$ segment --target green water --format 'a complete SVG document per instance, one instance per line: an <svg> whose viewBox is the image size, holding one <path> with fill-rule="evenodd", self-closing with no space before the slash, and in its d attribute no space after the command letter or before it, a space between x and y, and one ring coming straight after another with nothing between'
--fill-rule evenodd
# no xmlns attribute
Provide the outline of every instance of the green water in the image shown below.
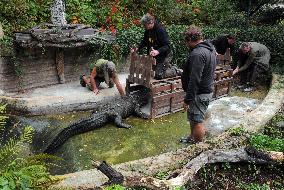
<svg viewBox="0 0 284 190"><path fill-rule="evenodd" d="M177 113L152 120L147 120L134 117L128 118L124 121L134 127L130 129L126 129L118 128L111 124L109 124L99 129L98 129L72 137L59 148L54 154L64 159L56 163L57 166L53 167L51 172L54 174L60 174L84 170L93 168L91 165L91 158L100 161L105 161L111 164L116 164L138 159L156 155L174 150L186 146L178 142L179 138L189 133L189 125L186 119L186 114L181 112ZM77 120L85 115L81 113L82 114L73 114L65 115L49 116L48 120L51 122L55 120L59 126L51 126L52 128L65 127L71 122Z"/></svg>
<svg viewBox="0 0 284 190"><path fill-rule="evenodd" d="M91 164L91 159L108 162L110 164L116 164L148 157L175 150L187 146L178 142L179 138L188 134L189 132L189 125L186 119L186 113L180 112L152 120L147 120L134 117L129 117L124 121L134 127L130 129L124 129L118 128L111 124L109 124L101 128L89 132L74 136L64 143L55 153L56 156L63 158L63 161L58 161L51 171L52 174L62 174L94 168ZM90 112L76 112L66 115L44 116L35 118L34 119L47 121L49 129L49 135L53 136L63 128L68 126L69 124L89 115ZM244 93L234 89L231 95L252 97L258 99L263 99L267 92L267 87L251 93Z"/></svg>

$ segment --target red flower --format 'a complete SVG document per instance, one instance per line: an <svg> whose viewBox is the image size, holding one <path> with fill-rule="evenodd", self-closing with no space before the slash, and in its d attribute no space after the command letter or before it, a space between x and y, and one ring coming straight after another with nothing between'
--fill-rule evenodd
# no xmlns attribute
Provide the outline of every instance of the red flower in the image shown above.
<svg viewBox="0 0 284 190"><path fill-rule="evenodd" d="M111 23L112 20L111 17L107 17L106 20L107 23Z"/></svg>
<svg viewBox="0 0 284 190"><path fill-rule="evenodd" d="M111 32L111 33L115 35L116 34L116 30L115 26L110 26L109 28Z"/></svg>
<svg viewBox="0 0 284 190"><path fill-rule="evenodd" d="M134 25L140 25L140 20L138 19L136 19L132 21Z"/></svg>
<svg viewBox="0 0 284 190"><path fill-rule="evenodd" d="M117 10L115 5L113 5L112 8L111 12L112 14L116 12Z"/></svg>

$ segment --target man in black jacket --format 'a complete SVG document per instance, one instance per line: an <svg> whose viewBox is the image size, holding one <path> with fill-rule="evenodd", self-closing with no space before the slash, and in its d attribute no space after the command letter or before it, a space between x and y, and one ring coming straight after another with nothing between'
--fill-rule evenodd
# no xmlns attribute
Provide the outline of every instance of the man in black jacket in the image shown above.
<svg viewBox="0 0 284 190"><path fill-rule="evenodd" d="M196 142L200 142L204 139L205 131L204 125L203 123L208 106L213 94L214 73L217 62L216 52L214 47L211 43L207 41L203 41L203 36L199 27L191 26L185 31L184 35L186 44L191 50L190 54L186 62L183 67L182 81L182 85L183 89L186 93L184 101L184 110L187 111L188 117L189 122L190 120L191 133L190 135L182 138L181 142L187 143Z"/></svg>
<svg viewBox="0 0 284 190"><path fill-rule="evenodd" d="M231 34L222 34L216 37L216 38L212 40L212 43L215 47L218 54L224 55L229 48L231 56L234 50L234 45L236 41L236 39L235 35Z"/></svg>
<svg viewBox="0 0 284 190"><path fill-rule="evenodd" d="M170 41L169 43L168 35L164 27L156 21L154 17L148 13L142 17L141 22L143 25L145 29L144 36L138 47L138 49L131 49L131 51L135 51L137 50L139 51L145 47L147 48L147 54L153 56L156 60L156 65L152 66L155 72L155 79L159 79L176 76L176 72L175 68L171 68L170 64L171 58L170 53L171 55Z"/></svg>

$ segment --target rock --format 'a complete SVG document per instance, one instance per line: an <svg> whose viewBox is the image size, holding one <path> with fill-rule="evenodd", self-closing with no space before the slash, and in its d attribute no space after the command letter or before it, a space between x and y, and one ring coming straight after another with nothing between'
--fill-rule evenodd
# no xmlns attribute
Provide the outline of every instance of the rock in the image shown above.
<svg viewBox="0 0 284 190"><path fill-rule="evenodd" d="M284 128L284 120L282 121L280 121L276 123L276 126L280 128Z"/></svg>

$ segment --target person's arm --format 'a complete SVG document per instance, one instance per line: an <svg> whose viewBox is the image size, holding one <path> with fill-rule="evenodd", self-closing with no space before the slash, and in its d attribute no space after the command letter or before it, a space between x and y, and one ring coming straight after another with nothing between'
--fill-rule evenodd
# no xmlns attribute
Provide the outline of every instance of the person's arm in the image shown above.
<svg viewBox="0 0 284 190"><path fill-rule="evenodd" d="M254 59L254 55L250 55L245 62L245 64L241 67L239 68L238 72L240 72L246 70L250 65L253 61Z"/></svg>
<svg viewBox="0 0 284 190"><path fill-rule="evenodd" d="M99 91L96 84L95 79L95 78L97 75L96 67L94 67L90 75L90 79L91 87L93 91L95 94L95 95L99 93Z"/></svg>
<svg viewBox="0 0 284 190"><path fill-rule="evenodd" d="M125 92L123 86L122 86L116 73L112 76L114 77L112 78L115 84L117 89L119 92L121 96L125 96Z"/></svg>
<svg viewBox="0 0 284 190"><path fill-rule="evenodd" d="M167 32L166 31L164 28L160 28L158 31L158 33L157 37L159 42L160 42L161 46L157 51L160 53L158 54L169 51L170 49L169 41Z"/></svg>
<svg viewBox="0 0 284 190"><path fill-rule="evenodd" d="M234 75L238 73L239 71L239 66L237 66L233 71L232 75L233 74Z"/></svg>

